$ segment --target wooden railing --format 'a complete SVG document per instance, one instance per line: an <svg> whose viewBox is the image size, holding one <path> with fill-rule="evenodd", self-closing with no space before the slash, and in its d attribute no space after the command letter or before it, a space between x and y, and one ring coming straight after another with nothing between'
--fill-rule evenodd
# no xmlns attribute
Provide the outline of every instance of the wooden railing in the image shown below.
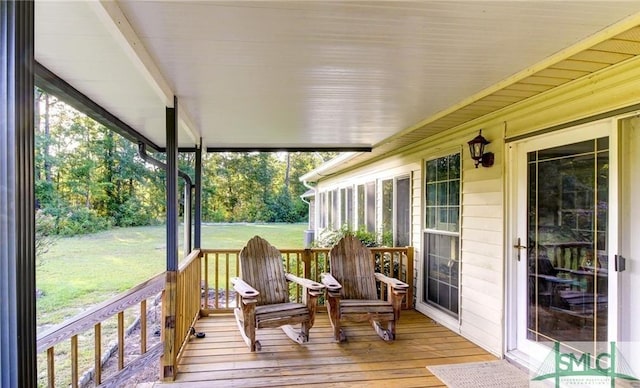
<svg viewBox="0 0 640 388"><path fill-rule="evenodd" d="M162 344L155 346L151 349L147 349L147 299L161 292L165 284L164 272L107 301L88 310L65 322L41 334L37 340L37 353L46 352L47 362L47 387L61 386L60 382L56 384L55 346L65 341L70 341L70 353L71 375L69 383L64 381L63 385L79 386L79 351L78 342L79 336L91 337L90 331L93 327L94 354L94 363L93 380L96 386L105 383L116 385L118 381L146 360L160 355L162 350ZM110 377L105 382L102 378L103 352L102 345L102 323L106 320L117 315L117 332L118 372ZM140 304L140 349L141 357L124 366L125 331L124 313L128 308Z"/></svg>
<svg viewBox="0 0 640 388"><path fill-rule="evenodd" d="M182 353L184 346L193 332L192 329L196 320L200 317L201 283L201 259L202 255L199 249L191 253L180 266L177 279L177 290L176 311L177 313L175 335L176 339L175 349L177 349L177 353L174 366L176 366Z"/></svg>
<svg viewBox="0 0 640 388"><path fill-rule="evenodd" d="M202 249L202 288L201 313L205 315L217 312L224 312L236 307L238 302L229 279L239 275L238 250L232 249ZM411 286L403 303L403 309L413 308L413 247L394 248L384 247L371 248L372 256L377 270L388 276L398 278ZM310 249L280 249L285 267L284 271L316 281L320 281L320 274L330 270L328 256L329 248L314 248ZM292 300L301 301L302 294L299 286L291 285L290 293ZM386 290L382 287L379 291L381 299L386 297ZM323 303L324 299L322 297L319 303Z"/></svg>
<svg viewBox="0 0 640 388"><path fill-rule="evenodd" d="M93 380L96 385L116 386L140 365L163 354L161 370L172 372L164 378L174 379L183 348L193 333L192 328L200 315L227 311L237 306L237 299L230 283L230 277L238 276L238 249L204 249L193 251L181 264L178 271L162 273L40 335L37 342L37 353L47 352L47 387L61 386L56 382L55 347L64 341L70 341L71 381L61 384L79 387L78 336L91 337L89 330L93 328L94 352L94 367ZM403 308L413 308L413 247L400 248L371 248L372 256L376 269L386 275L398 278L410 285ZM329 272L328 248L307 249L281 249L285 271L320 282L320 273ZM102 346L102 325L104 321L117 315L118 372L103 381L102 375L104 356ZM140 305L140 357L125 365L124 354L125 342L124 311L138 304ZM162 342L147 350L147 299L163 291L161 327L162 331ZM299 286L291 285L290 294L292 300L301 301L302 291ZM169 317L166 311L173 302L175 307L175 319ZM386 290L382 287L378 292L381 298L386 298ZM173 301L167 301L168 295L176 295Z"/></svg>

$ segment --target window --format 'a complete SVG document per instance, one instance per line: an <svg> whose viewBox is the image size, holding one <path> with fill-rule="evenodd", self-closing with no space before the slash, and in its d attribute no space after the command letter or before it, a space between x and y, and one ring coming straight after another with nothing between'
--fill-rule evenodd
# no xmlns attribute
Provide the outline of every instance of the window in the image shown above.
<svg viewBox="0 0 640 388"><path fill-rule="evenodd" d="M428 161L426 167L427 171L426 190L426 228L445 231L458 232L459 224L460 174L460 154L450 156Z"/></svg>
<svg viewBox="0 0 640 388"><path fill-rule="evenodd" d="M357 223L356 227L359 229L364 227L365 223L365 193L364 186L365 185L361 184L357 186L357 218L356 223Z"/></svg>
<svg viewBox="0 0 640 388"><path fill-rule="evenodd" d="M353 228L354 206L354 192L353 187L349 187L345 190L347 190L346 199L346 225L351 229ZM345 223L344 220L343 223Z"/></svg>
<svg viewBox="0 0 640 388"><path fill-rule="evenodd" d="M381 181L382 196L381 200L382 204L382 211L381 215L382 221L382 244L386 246L410 246L410 181L408 177L401 178L388 179Z"/></svg>
<svg viewBox="0 0 640 388"><path fill-rule="evenodd" d="M370 182L366 184L366 230L375 234L376 230L376 182Z"/></svg>
<svg viewBox="0 0 640 388"><path fill-rule="evenodd" d="M411 241L410 231L411 225L411 211L410 207L411 199L411 194L410 190L411 186L409 177L405 177L396 179L396 197L395 220L395 233L394 246L409 246Z"/></svg>
<svg viewBox="0 0 640 388"><path fill-rule="evenodd" d="M347 223L347 218L348 220L347 213L347 192L346 188L341 188L339 192L340 194L340 226L348 224Z"/></svg>
<svg viewBox="0 0 640 388"><path fill-rule="evenodd" d="M329 203L328 204L328 215L329 215L327 227L335 230L340 228L340 212L339 193L339 189L335 189L328 192Z"/></svg>
<svg viewBox="0 0 640 388"><path fill-rule="evenodd" d="M393 223L394 209L393 205L394 187L394 183L393 179L382 180L382 241L382 245L387 246L393 246Z"/></svg>
<svg viewBox="0 0 640 388"><path fill-rule="evenodd" d="M459 237L460 215L460 153L426 161L425 209L424 258L423 301L456 316L459 312Z"/></svg>
<svg viewBox="0 0 640 388"><path fill-rule="evenodd" d="M327 225L327 216L326 199L327 193L322 191L319 195L318 203L319 213L319 227L324 229Z"/></svg>

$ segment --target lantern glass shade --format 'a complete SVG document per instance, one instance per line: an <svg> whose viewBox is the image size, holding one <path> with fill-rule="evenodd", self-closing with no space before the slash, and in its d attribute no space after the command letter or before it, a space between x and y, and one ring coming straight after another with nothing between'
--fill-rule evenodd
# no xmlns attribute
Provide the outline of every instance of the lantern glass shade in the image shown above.
<svg viewBox="0 0 640 388"><path fill-rule="evenodd" d="M479 142L475 142L477 143L470 144L470 151L472 159L477 160L481 158L483 154L484 148L484 143Z"/></svg>

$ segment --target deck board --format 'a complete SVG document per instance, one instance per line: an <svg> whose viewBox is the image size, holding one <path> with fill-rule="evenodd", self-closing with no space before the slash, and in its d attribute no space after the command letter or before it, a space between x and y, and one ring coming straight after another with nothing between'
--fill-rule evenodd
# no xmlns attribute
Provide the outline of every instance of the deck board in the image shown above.
<svg viewBox="0 0 640 388"><path fill-rule="evenodd" d="M259 329L256 336L262 345L262 351L251 353L241 337L232 314L216 314L200 319L196 325L196 331L206 332L206 337L201 339L192 338L185 350L179 366L176 381L172 383L156 383L154 387L275 387L280 386L365 387L444 387L443 383L430 373L426 366L431 365L495 360L495 356L415 311L403 311L398 327L397 338L392 344L382 341L368 324L351 324L346 327L348 342L339 344L333 340L332 331L326 313L318 314L315 325L312 329L309 342L301 345L295 344L279 329Z"/></svg>

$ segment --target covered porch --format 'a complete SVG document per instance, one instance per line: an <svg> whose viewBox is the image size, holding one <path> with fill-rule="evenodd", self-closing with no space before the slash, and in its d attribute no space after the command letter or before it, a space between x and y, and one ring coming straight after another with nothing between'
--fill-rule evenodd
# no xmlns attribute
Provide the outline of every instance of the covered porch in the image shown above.
<svg viewBox="0 0 640 388"><path fill-rule="evenodd" d="M412 298L408 297L395 344L382 343L369 327L354 328L351 342L341 345L332 342L325 314L321 314L307 345L292 345L280 332L264 330L265 350L252 355L241 341L233 318L223 310L232 306L228 285L233 252L206 252L209 242L201 241L201 161L203 152L237 151L324 150L354 152L317 173L328 177L335 166L375 165L383 157L447 136L457 136L455 130L516 104L561 93L578 97L591 92L606 69L621 76L602 109L581 110L542 120L537 110L510 120L510 129L542 121L551 128L608 114L636 112L637 88L624 88L639 53L640 5L629 2L542 3L430 2L397 3L319 2L140 2L132 1L50 2L6 1L1 4L3 71L0 80L3 117L0 121L0 231L1 235L0 384L8 386L37 387L36 356L43 351L53 354L54 342L69 341L77 348L78 334L92 330L99 339L101 322L107 317L118 316L118 341L124 341L123 310L139 303L142 310L147 297L163 289L162 344L151 349L141 344L145 358L161 357L163 383L187 386L236 385L254 380L256 386L303 384L342 385L442 385L425 367L432 364L493 360L495 356L412 310ZM72 327L62 327L42 342L36 336L33 153L33 86L47 88L103 124L165 156L167 221L166 272L78 318ZM178 153L195 153L193 218L194 236L185 236L186 256L178 253L179 233ZM496 297L494 318L499 323L486 327L496 337L495 354L504 355L503 303ZM319 268L306 250L296 254L297 273L317 277ZM414 264L413 249L405 252L406 264L399 265L405 282L412 282L422 268ZM217 295L211 306L208 298L210 285L217 291L227 286L223 307ZM227 263L223 274L207 265L209 256ZM412 174L411 190L419 193L424 182L419 174ZM419 250L422 244L420 230L412 230L411 243ZM411 217L420 225L423 221L419 200ZM504 249L486 254L502 265ZM120 352L119 370L134 370L136 363L126 364ZM199 341L190 336L191 326L207 334ZM100 370L101 348L96 346L96 371ZM78 368L75 364L72 385L77 386ZM501 205L489 210L503 214ZM484 223L469 229L484 229Z"/></svg>
<svg viewBox="0 0 640 388"><path fill-rule="evenodd" d="M348 342L340 344L333 341L331 328L326 312L319 313L307 344L299 345L294 343L279 329L261 329L258 334L263 344L263 351L251 353L238 332L233 314L227 313L215 314L199 319L195 326L197 331L205 333L206 337L201 339L193 338L186 344L175 381L147 385L157 387L209 387L214 381L217 386L232 387L311 386L333 387L346 386L422 387L441 387L446 386L425 367L433 365L497 360L493 355L414 310L402 311L396 339L393 343L383 342L367 324L350 325L347 329Z"/></svg>

